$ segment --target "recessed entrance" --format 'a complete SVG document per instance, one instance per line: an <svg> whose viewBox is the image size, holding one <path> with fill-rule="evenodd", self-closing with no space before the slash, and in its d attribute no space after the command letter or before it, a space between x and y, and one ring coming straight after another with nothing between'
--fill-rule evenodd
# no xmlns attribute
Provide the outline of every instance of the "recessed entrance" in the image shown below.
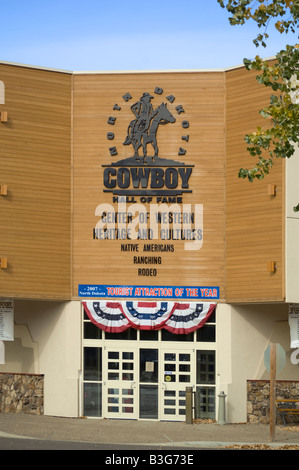
<svg viewBox="0 0 299 470"><path fill-rule="evenodd" d="M202 327L200 332L195 332L188 335L176 335L161 331L140 331L131 328L124 332L117 334L105 333L91 323L88 319L84 318L83 361L83 395L82 414L86 416L95 417L125 419L140 419L178 421L184 421L186 404L185 395L187 387L191 387L195 393L198 417L203 418L215 418L215 343L212 331L215 327L215 316L207 324Z"/></svg>

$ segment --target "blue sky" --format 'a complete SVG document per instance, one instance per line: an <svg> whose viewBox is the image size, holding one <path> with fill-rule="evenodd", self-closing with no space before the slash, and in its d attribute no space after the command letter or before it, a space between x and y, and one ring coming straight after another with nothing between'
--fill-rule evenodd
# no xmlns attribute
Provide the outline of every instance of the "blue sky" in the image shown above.
<svg viewBox="0 0 299 470"><path fill-rule="evenodd" d="M230 26L226 10L222 9L216 0L40 0L11 0L7 2L1 1L1 27L0 60L45 67L75 71L150 70L213 69L229 67L241 64L244 57L252 58L257 54L263 57L271 57L288 43L295 44L297 35L284 36L270 28L270 39L267 48L256 48L252 42L259 30L254 23L241 26Z"/></svg>

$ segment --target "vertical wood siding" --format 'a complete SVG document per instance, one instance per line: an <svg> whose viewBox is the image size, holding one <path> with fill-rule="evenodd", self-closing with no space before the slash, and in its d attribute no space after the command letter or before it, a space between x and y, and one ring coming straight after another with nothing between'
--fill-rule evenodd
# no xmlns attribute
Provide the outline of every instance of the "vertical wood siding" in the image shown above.
<svg viewBox="0 0 299 470"><path fill-rule="evenodd" d="M224 170L225 145L224 116L225 106L224 73L160 73L74 75L74 246L73 263L74 269L73 296L77 296L78 284L146 285L189 286L220 286L221 298L224 298ZM122 158L127 158L133 155L131 146L123 146L129 123L134 117L129 107L140 98L145 91L153 94L156 87L163 88L163 95L155 95L153 102L154 108L163 101L168 102L168 107L176 117L176 123L159 128L159 157L183 161L194 166L190 182L192 193L183 195L183 204L204 204L204 232L203 247L197 251L185 251L183 241L165 240L161 242L174 245L174 253L142 253L144 242L139 240L139 255L161 256L163 262L158 266L135 265L133 259L134 253L121 252L121 244L130 242L130 240L92 240L93 228L98 220L95 214L96 207L103 202L112 204L112 195L103 191L103 165ZM157 277L138 277L138 268L157 267ZM110 146L116 146L119 154L113 159L108 151ZM108 127L107 120L109 116L117 116L116 125ZM185 130L181 128L181 120L187 120L191 123L189 129ZM186 112L179 116L174 108L181 104ZM178 156L178 150L181 146L188 150L184 157ZM127 104L121 97L128 92L133 96ZM110 131L115 133L115 139L109 142L106 135ZM166 98L171 94L175 96L174 104L169 103ZM181 136L187 133L190 137L188 143L183 142ZM118 113L112 109L116 103L123 109ZM157 241L145 240L145 243L156 243Z"/></svg>
<svg viewBox="0 0 299 470"><path fill-rule="evenodd" d="M254 166L256 160L247 153L244 134L253 132L257 126L265 126L266 122L259 114L259 110L268 105L270 92L263 86L258 84L255 78L255 74L241 68L226 72L226 94L227 100L226 123L227 140L226 159L226 296L227 302L240 301L277 301L284 300L284 182L284 163L281 159L277 159L269 175L263 180L250 183L246 180L238 179L238 172L241 167L246 168ZM268 196L268 184L274 184L276 188L276 196ZM275 273L268 272L268 265L269 261L275 261L277 269Z"/></svg>
<svg viewBox="0 0 299 470"><path fill-rule="evenodd" d="M70 74L6 65L0 65L0 80L5 84L5 102L0 104L0 111L8 111L8 123L0 123L0 183L8 186L8 196L0 196L0 256L8 259L8 269L0 269L0 295L10 297L61 299L78 298L78 284L195 286L220 286L220 302L284 301L284 162L278 159L271 173L264 181L257 181L251 184L238 178L239 167L253 166L254 159L247 153L243 135L266 123L258 114L259 109L268 103L269 93L264 87L258 85L253 74L241 68L227 72L108 74ZM119 159L132 156L132 146L123 146L129 122L133 117L130 107L146 90L155 96L154 105L165 100L176 119L176 124L164 126L158 134L159 156L194 165L190 181L191 193L183 195L183 204L203 204L203 247L197 251L185 251L183 241L167 240L158 243L173 244L174 252L143 252L143 245L157 241L138 240L139 255L161 256L161 264L157 266L157 277L138 276L138 268L149 267L133 263L134 253L121 251L121 245L131 240L93 240L93 230L98 220L95 214L96 207L103 203L113 204L111 194L103 192L103 166ZM276 185L276 197L268 196L268 184ZM267 268L270 261L276 262L277 271L271 274ZM108 116L118 117L113 128L107 124ZM108 148L113 145L117 147L118 155L112 158ZM191 124L187 131L181 127L181 120L188 120ZM129 91L133 99L126 103L121 97ZM186 111L180 116L174 108L181 104ZM187 150L186 156L177 156L180 145ZM116 133L113 141L106 140L108 131ZM156 87L164 89L162 95L153 94ZM175 95L174 103L167 102L166 96ZM189 142L182 141L182 134L189 134ZM122 107L119 114L112 108L116 104Z"/></svg>
<svg viewBox="0 0 299 470"><path fill-rule="evenodd" d="M0 123L0 184L7 184L9 194L0 197L0 257L6 257L8 261L8 269L0 269L0 296L32 298L60 298L65 299L70 297L71 191L71 75L55 72L8 65L0 65L0 78L5 84L5 103L0 105L0 110L8 111L8 123Z"/></svg>

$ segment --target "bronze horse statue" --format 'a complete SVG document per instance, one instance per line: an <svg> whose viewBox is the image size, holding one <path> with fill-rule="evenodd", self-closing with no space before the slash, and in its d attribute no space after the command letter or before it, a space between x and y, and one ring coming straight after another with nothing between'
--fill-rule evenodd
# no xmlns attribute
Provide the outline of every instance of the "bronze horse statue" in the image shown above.
<svg viewBox="0 0 299 470"><path fill-rule="evenodd" d="M144 163L147 155L147 144L151 143L154 149L155 154L152 158L153 161L158 155L158 149L156 136L159 124L175 123L175 119L167 108L167 103L163 103L158 106L152 115L150 124L148 127L142 119L141 122L137 119L133 120L129 125L128 130L127 137L123 145L127 145L132 144L135 152L134 156L138 161L140 158L138 151L141 146L143 147L143 161Z"/></svg>

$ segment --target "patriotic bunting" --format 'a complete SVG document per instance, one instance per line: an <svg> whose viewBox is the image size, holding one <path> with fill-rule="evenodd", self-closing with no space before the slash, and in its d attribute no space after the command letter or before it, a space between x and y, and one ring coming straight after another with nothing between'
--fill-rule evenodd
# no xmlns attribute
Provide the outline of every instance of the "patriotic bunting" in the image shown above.
<svg viewBox="0 0 299 470"><path fill-rule="evenodd" d="M83 303L85 311L90 320L99 328L107 332L115 333L124 331L131 327L144 330L156 330L164 328L173 333L178 334L187 334L203 326L213 312L216 306L216 303L187 303L169 302L121 301L117 302L97 301L87 301Z"/></svg>
<svg viewBox="0 0 299 470"><path fill-rule="evenodd" d="M204 303L188 303L184 304L176 303L174 312L169 319L165 324L164 328L173 333L178 334L187 334L192 332L202 327L214 311L216 304Z"/></svg>
<svg viewBox="0 0 299 470"><path fill-rule="evenodd" d="M150 330L154 330L161 329L172 313L175 305L175 303L171 302L151 302L139 301L133 302L127 301L129 302L123 302L122 306L124 313L126 317L129 321L132 327L139 329Z"/></svg>
<svg viewBox="0 0 299 470"><path fill-rule="evenodd" d="M115 333L124 331L131 326L129 322L123 313L120 302L90 302L82 302L86 313L90 320L98 327L106 332Z"/></svg>

